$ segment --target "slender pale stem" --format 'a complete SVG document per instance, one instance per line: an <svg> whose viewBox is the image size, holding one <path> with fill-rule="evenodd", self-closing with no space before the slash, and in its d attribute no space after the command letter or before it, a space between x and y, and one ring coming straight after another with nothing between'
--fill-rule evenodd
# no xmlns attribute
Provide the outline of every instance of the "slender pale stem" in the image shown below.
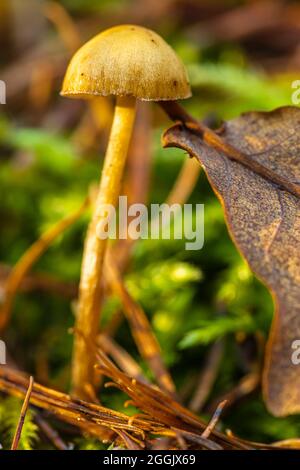
<svg viewBox="0 0 300 470"><path fill-rule="evenodd" d="M100 182L99 190L93 215L89 226L84 249L79 292L79 301L74 332L75 336L72 366L72 376L73 394L81 399L88 398L93 382L94 372L93 368L95 361L93 350L98 332L100 307L99 303L103 263L107 241L98 238L99 230L107 220L107 215L103 209L108 204L116 207L118 200L123 172L131 136L135 115L135 99L131 97L118 97L112 126Z"/></svg>

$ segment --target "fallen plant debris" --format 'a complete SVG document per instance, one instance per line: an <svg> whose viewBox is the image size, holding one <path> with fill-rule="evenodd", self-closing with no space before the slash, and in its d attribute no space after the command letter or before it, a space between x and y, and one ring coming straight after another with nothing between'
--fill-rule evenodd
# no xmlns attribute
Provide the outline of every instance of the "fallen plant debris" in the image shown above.
<svg viewBox="0 0 300 470"><path fill-rule="evenodd" d="M86 433L104 441L114 441L118 446L118 435L123 447L131 449L153 448L157 439L166 437L168 444L166 449L179 447L178 436L182 437L191 449L208 449L213 450L232 449L271 449L271 446L244 441L234 437L227 436L214 430L225 403L220 404L208 426L193 414L156 387L150 386L131 378L119 370L102 352L98 351L98 360L100 364L97 369L114 380L114 382L108 382L105 386L116 386L125 392L143 413L130 416L106 408L102 406L75 399L63 393L48 388L36 383L33 383L30 398L30 404L47 411L58 419L79 428ZM28 385L27 375L9 368L1 366L0 371L0 391L22 398L26 396Z"/></svg>

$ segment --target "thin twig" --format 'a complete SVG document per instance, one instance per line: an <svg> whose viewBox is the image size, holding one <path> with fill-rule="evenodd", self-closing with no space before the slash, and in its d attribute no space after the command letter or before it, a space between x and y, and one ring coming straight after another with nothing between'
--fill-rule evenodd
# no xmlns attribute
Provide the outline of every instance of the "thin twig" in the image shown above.
<svg viewBox="0 0 300 470"><path fill-rule="evenodd" d="M196 388L195 392L190 402L189 407L193 412L199 412L202 408L206 401L210 393L218 373L220 363L223 353L224 348L224 344L221 340L213 344L206 357L204 367L200 374Z"/></svg>
<svg viewBox="0 0 300 470"><path fill-rule="evenodd" d="M40 429L53 444L57 449L62 450L68 450L67 446L62 440L58 434L47 421L43 417L37 409L34 415L34 420ZM19 368L15 361L8 352L7 355L7 365L14 369L19 370ZM1 370L0 373L1 376Z"/></svg>
<svg viewBox="0 0 300 470"><path fill-rule="evenodd" d="M34 380L32 376L30 376L29 380L29 384L25 397L21 410L20 416L12 443L11 450L17 450L23 427L25 421L26 415L28 408L32 391L34 382Z"/></svg>
<svg viewBox="0 0 300 470"><path fill-rule="evenodd" d="M225 400L219 404L212 417L206 428L201 435L201 437L205 438L209 438L210 435L214 429L216 425L219 420L221 414L223 410L227 403L227 400Z"/></svg>
<svg viewBox="0 0 300 470"><path fill-rule="evenodd" d="M147 200L149 196L149 190L151 167L152 162L151 155L151 113L148 103L139 102L137 105L137 116L128 155L127 170L123 186L123 190L128 199L128 206L136 203L147 204ZM114 257L117 263L121 273L127 268L132 250L136 240L132 239L125 226L121 229L127 232L126 238L118 240L114 247ZM128 215L128 226L131 219Z"/></svg>

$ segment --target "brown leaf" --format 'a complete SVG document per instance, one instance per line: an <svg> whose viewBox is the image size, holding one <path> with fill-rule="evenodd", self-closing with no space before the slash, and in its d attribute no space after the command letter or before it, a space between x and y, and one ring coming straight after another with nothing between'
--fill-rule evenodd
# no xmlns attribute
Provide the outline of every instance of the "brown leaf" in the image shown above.
<svg viewBox="0 0 300 470"><path fill-rule="evenodd" d="M168 130L163 137L164 146L175 146L184 149L199 160L224 208L227 225L234 241L252 269L272 292L275 305L275 314L266 353L263 383L264 396L269 410L277 417L300 412L300 379L299 366L292 364L292 342L300 338L300 202L299 198L241 164L228 158L224 153L203 142L200 136L182 125L178 124ZM260 163L280 177L297 185L300 181L300 109L292 107L284 107L271 112L251 112L226 123L221 135L222 140L247 156L250 160Z"/></svg>

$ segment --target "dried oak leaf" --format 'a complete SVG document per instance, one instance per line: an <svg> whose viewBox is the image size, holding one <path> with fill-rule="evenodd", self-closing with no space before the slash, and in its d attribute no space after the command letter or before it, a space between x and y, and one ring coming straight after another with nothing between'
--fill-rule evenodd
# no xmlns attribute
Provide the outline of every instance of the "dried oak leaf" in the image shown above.
<svg viewBox="0 0 300 470"><path fill-rule="evenodd" d="M215 192L223 205L227 224L233 240L253 271L266 285L272 293L275 305L275 312L266 352L263 379L263 393L268 408L275 416L283 416L300 412L300 365L293 364L292 359L294 340L300 339L300 199L249 169L243 165L234 161L205 143L201 137L179 124L167 130L163 138L163 146L175 146L184 149L201 163ZM269 112L249 112L224 124L221 136L223 140L245 154L251 159L256 160L290 182L300 183L300 108L286 107Z"/></svg>

